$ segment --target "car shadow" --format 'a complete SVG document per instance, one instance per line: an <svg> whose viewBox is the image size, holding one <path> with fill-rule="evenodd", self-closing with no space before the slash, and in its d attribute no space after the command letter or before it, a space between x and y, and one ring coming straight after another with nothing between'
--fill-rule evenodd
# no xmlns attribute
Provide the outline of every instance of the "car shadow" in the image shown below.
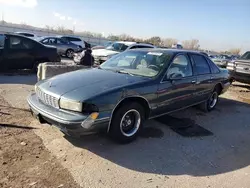
<svg viewBox="0 0 250 188"><path fill-rule="evenodd" d="M29 130L34 129L38 129L34 127L23 126L11 124L0 124L0 129L1 127L6 128L12 128L25 129Z"/></svg>
<svg viewBox="0 0 250 188"><path fill-rule="evenodd" d="M250 85L245 84L241 84L233 83L232 86L234 86L244 88L250 90Z"/></svg>
<svg viewBox="0 0 250 188"><path fill-rule="evenodd" d="M218 104L217 109L207 114L197 113L197 109L191 108L170 115L172 116L185 119L189 118L201 126L211 131L214 135L203 137L193 137L191 138L183 137L172 131L169 127L154 120L147 121L146 126L154 129L153 133L159 136L150 136L150 128L147 136L141 136L135 141L126 145L120 145L115 143L108 139L106 134L100 134L84 137L77 139L65 136L68 141L77 147L88 150L93 153L122 167L132 170L145 173L151 173L165 175L179 175L206 176L219 174L234 171L250 165L250 117L246 114L250 114L250 105L248 104L227 99L221 99L220 104Z"/></svg>
<svg viewBox="0 0 250 188"><path fill-rule="evenodd" d="M36 74L23 74L7 73L3 74L4 73L0 74L0 84L20 84L31 85L35 85L37 82L37 78Z"/></svg>

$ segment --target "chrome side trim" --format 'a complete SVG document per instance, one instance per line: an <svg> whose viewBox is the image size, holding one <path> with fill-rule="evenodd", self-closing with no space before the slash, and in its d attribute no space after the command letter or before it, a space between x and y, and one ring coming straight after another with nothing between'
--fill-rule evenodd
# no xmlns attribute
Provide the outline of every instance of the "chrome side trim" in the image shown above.
<svg viewBox="0 0 250 188"><path fill-rule="evenodd" d="M187 106L186 106L182 108L171 111L161 114L155 116L149 117L149 119L153 119L164 115L178 111L191 107L202 103L208 100L203 100L203 101Z"/></svg>
<svg viewBox="0 0 250 188"><path fill-rule="evenodd" d="M147 101L145 102L147 102L150 109L151 109L151 107L148 101L145 97L139 96L129 96L127 97L126 97L122 99L116 104L111 113L111 114L108 127L107 132L109 132L111 124L112 118L113 118L113 114L118 105L124 100L130 98L141 98L145 100Z"/></svg>
<svg viewBox="0 0 250 188"><path fill-rule="evenodd" d="M110 117L103 117L105 118L96 119L95 122L99 122L103 121L104 122L110 120Z"/></svg>

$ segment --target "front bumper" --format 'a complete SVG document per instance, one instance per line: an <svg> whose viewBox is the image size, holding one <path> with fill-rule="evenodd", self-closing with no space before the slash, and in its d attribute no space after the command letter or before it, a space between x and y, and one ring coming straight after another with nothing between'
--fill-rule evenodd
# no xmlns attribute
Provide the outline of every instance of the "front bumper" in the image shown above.
<svg viewBox="0 0 250 188"><path fill-rule="evenodd" d="M32 115L36 117L40 122L41 123L47 123L53 125L57 127L63 132L68 135L73 136L79 136L94 133L103 129L107 129L109 120L111 118L105 116L104 114L99 114L99 116L95 121L91 123L91 125L86 126L89 115L85 115L80 113L71 112L59 109L54 108L44 104L37 98L36 94L31 94L27 99Z"/></svg>
<svg viewBox="0 0 250 188"><path fill-rule="evenodd" d="M221 94L225 93L229 88L231 84L229 80L227 81L223 84L223 88L221 92Z"/></svg>
<svg viewBox="0 0 250 188"><path fill-rule="evenodd" d="M240 73L235 71L231 71L229 70L230 77L235 80L243 83L250 84L250 74L244 73Z"/></svg>

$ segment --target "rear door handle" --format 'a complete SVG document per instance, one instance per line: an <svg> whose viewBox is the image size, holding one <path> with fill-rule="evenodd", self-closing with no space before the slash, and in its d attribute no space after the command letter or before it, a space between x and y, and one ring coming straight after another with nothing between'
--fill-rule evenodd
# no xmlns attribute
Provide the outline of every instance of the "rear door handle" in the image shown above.
<svg viewBox="0 0 250 188"><path fill-rule="evenodd" d="M192 84L196 84L197 83L196 80L192 80L191 82Z"/></svg>

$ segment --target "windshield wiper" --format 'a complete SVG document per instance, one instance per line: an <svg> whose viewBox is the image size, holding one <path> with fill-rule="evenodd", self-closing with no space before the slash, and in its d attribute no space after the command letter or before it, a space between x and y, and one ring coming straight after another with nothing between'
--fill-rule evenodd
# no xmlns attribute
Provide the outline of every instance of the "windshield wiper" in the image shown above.
<svg viewBox="0 0 250 188"><path fill-rule="evenodd" d="M131 75L129 76L134 76L134 75L130 73L123 70L116 70L117 73L126 74Z"/></svg>

